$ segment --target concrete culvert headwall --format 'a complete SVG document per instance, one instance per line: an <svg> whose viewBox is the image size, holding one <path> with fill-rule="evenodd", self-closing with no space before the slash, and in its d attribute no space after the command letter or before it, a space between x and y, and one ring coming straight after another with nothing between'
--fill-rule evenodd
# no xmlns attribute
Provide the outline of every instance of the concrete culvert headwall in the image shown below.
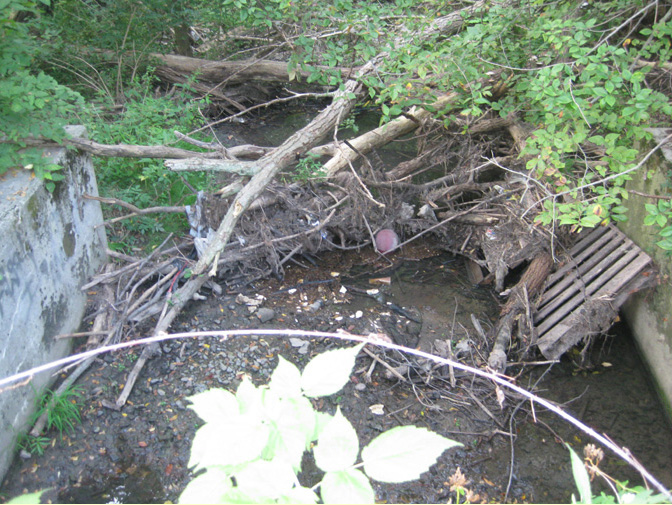
<svg viewBox="0 0 672 505"><path fill-rule="evenodd" d="M24 170L6 174L0 181L0 330L0 377L5 377L63 357L70 352L71 339L54 339L56 335L78 331L85 310L86 294L79 289L105 261L106 239L99 202L82 198L84 194L97 195L97 183L89 155L60 148L46 150L45 155L61 166L65 179L56 183L56 189L51 193L46 190L43 182L35 178L31 171ZM10 465L19 434L26 431L40 395L55 379L52 371L33 377L29 383L0 391L0 482ZM74 136L86 136L84 127L69 127L69 133Z"/></svg>

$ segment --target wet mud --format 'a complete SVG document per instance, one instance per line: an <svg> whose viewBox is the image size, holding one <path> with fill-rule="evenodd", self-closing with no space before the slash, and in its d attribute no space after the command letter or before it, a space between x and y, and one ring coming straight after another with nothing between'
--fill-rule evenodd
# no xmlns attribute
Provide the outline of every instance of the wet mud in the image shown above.
<svg viewBox="0 0 672 505"><path fill-rule="evenodd" d="M266 383L280 354L302 368L315 355L344 343L335 340L248 336L225 341L217 338L192 338L162 343L162 355L147 363L127 403L119 412L103 407L102 400L115 401L141 351L135 349L102 355L78 383L85 389L81 399L82 422L71 433L48 433L52 441L41 456L17 457L0 488L3 500L27 491L50 488L44 498L60 503L175 503L192 476L188 464L191 441L201 422L189 408L188 396L217 386L234 390L244 373L258 384ZM566 441L580 452L589 439L549 413L521 408L512 423L507 417L518 401L509 398L501 410L493 386L456 370L454 387L449 372L396 353L375 351L386 363L403 371L409 382L401 382L379 365L371 371L372 359L362 354L344 391L319 401L318 408L332 413L338 405L358 432L362 446L390 427L411 424L423 426L465 444L462 448L448 450L419 481L394 485L374 484L377 501L392 503L441 503L455 498L447 480L460 467L477 502L548 502L570 502L574 490ZM298 258L282 280L270 279L245 288L245 296L264 295L265 301L254 312L233 293L208 294L207 300L190 304L173 327L172 332L251 328L290 328L357 333L385 332L400 344L431 350L437 341L449 342L459 358L476 365L487 363L488 344L478 337L470 320L473 313L487 330L497 316L499 300L488 288L470 285L461 259L438 253L428 245L406 247L386 260L371 250L329 254L318 258ZM547 372L537 389L540 395L565 405L567 409L626 447L667 486L672 486L670 429L631 340L622 331L594 344L589 365L570 355ZM603 467L615 478L641 483L635 472L608 454ZM532 385L548 366L510 367L519 385ZM300 480L314 485L321 477L308 457ZM508 495L511 448L508 432L515 434L513 465ZM379 403L385 407L381 416L368 408ZM378 288L377 296L365 293Z"/></svg>

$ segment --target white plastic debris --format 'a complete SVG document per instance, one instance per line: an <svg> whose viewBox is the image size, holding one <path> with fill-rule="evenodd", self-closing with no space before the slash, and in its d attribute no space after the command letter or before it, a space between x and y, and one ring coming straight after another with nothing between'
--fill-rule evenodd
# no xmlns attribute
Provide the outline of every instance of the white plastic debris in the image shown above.
<svg viewBox="0 0 672 505"><path fill-rule="evenodd" d="M384 405L382 404L374 404L369 407L369 409L373 415L384 415Z"/></svg>

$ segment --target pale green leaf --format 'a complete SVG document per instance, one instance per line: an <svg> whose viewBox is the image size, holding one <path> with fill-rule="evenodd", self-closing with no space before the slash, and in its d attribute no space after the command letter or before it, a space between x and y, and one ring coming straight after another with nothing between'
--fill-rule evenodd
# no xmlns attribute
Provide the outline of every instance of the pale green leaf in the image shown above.
<svg viewBox="0 0 672 505"><path fill-rule="evenodd" d="M45 492L51 488L46 489L42 490L31 493L23 494L16 497L12 499L7 502L9 504L40 504L41 495Z"/></svg>
<svg viewBox="0 0 672 505"><path fill-rule="evenodd" d="M315 430L316 416L311 404L305 397L284 399L280 403L280 408L272 420L276 429L272 451L273 456L283 458L299 470L304 451L312 440L312 436Z"/></svg>
<svg viewBox="0 0 672 505"><path fill-rule="evenodd" d="M416 479L431 466L446 449L462 445L462 444L439 435L426 429L412 426L394 428L380 435L362 450L362 458L366 473L372 478L382 482L399 483Z"/></svg>
<svg viewBox="0 0 672 505"><path fill-rule="evenodd" d="M325 427L330 423L333 416L327 413L319 412L315 412L316 417L315 418L316 420L315 429L311 438L311 441L316 441L319 437Z"/></svg>
<svg viewBox="0 0 672 505"><path fill-rule="evenodd" d="M254 420L238 416L227 419L222 419L215 423L208 423L197 430L192 445L189 466L197 465L197 469L214 465L231 466L254 460L259 457L269 438L269 427L258 420Z"/></svg>
<svg viewBox="0 0 672 505"><path fill-rule="evenodd" d="M374 503L375 499L375 494L367 477L358 469L350 469L342 471L326 473L320 485L321 498L324 503L335 504L368 503Z"/></svg>
<svg viewBox="0 0 672 505"><path fill-rule="evenodd" d="M178 503L183 504L222 503L223 496L232 488L232 484L228 475L222 470L218 468L209 468L205 473L200 475L191 481L186 487L180 496Z"/></svg>
<svg viewBox="0 0 672 505"><path fill-rule="evenodd" d="M263 389L255 387L248 377L244 377L239 386L236 392L236 396L239 406L241 415L246 415L261 419L263 416Z"/></svg>
<svg viewBox="0 0 672 505"><path fill-rule="evenodd" d="M318 467L326 472L333 472L347 469L355 464L359 450L359 442L357 434L350 422L345 418L341 412L339 407L331 421L323 430L318 440L317 446L313 450L315 461Z"/></svg>
<svg viewBox="0 0 672 505"><path fill-rule="evenodd" d="M301 381L302 388L306 396L311 397L327 396L336 393L342 389L349 379L350 374L354 366L356 357L364 344L359 345L349 348L328 351L317 356L310 361L305 368L302 374Z"/></svg>
<svg viewBox="0 0 672 505"><path fill-rule="evenodd" d="M586 504L590 504L592 496L590 484L590 478L586 469L584 463L581 459L569 445L565 444L570 452L570 455L574 480L580 494L580 502Z"/></svg>
<svg viewBox="0 0 672 505"><path fill-rule="evenodd" d="M284 504L316 504L319 498L310 488L298 486L276 499L277 503Z"/></svg>
<svg viewBox="0 0 672 505"><path fill-rule="evenodd" d="M271 376L269 384L269 388L279 396L284 397L301 397L301 373L297 367L279 355L279 361L277 366Z"/></svg>
<svg viewBox="0 0 672 505"><path fill-rule="evenodd" d="M268 497L273 499L290 491L294 485L296 480L296 476L291 466L286 462L276 458L270 461L267 461L259 459L246 465L240 470L235 472L236 485L239 491L252 496L257 495Z"/></svg>
<svg viewBox="0 0 672 505"><path fill-rule="evenodd" d="M240 413L238 403L234 395L228 391L220 388L214 388L187 398L193 404L189 406L205 423L213 422L217 422L222 419L232 416L236 416Z"/></svg>

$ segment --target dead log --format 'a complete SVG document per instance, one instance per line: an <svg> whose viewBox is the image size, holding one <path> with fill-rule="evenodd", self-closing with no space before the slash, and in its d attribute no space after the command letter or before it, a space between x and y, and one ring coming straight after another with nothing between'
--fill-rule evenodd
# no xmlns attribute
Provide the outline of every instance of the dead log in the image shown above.
<svg viewBox="0 0 672 505"><path fill-rule="evenodd" d="M501 311L499 321L494 329L495 341L488 360L489 367L500 373L505 372L507 357L506 350L509 345L514 326L517 323L519 329L522 333L524 322L531 324L531 304L530 299L539 292L550 272L553 264L553 258L549 253L543 252L534 258L517 284L510 291L509 299Z"/></svg>
<svg viewBox="0 0 672 505"><path fill-rule="evenodd" d="M413 107L408 114L395 119L390 122L336 147L333 157L323 167L329 177L333 177L338 171L354 161L361 155L366 153L418 128L422 123L431 117L433 113L421 107ZM442 110L457 97L457 93L447 93L430 106L435 110Z"/></svg>
<svg viewBox="0 0 672 505"><path fill-rule="evenodd" d="M157 66L156 71L157 76L170 82L175 82L175 75L186 77L196 76L199 80L219 84L224 83L229 86L247 84L252 81L271 83L283 83L291 81L287 68L287 63L282 61L267 60L215 61L177 55L152 53L150 56L160 61L161 65ZM346 78L352 70L348 68L342 69L327 67L317 67L324 71L340 71ZM305 79L309 76L310 72L296 68L296 78Z"/></svg>

